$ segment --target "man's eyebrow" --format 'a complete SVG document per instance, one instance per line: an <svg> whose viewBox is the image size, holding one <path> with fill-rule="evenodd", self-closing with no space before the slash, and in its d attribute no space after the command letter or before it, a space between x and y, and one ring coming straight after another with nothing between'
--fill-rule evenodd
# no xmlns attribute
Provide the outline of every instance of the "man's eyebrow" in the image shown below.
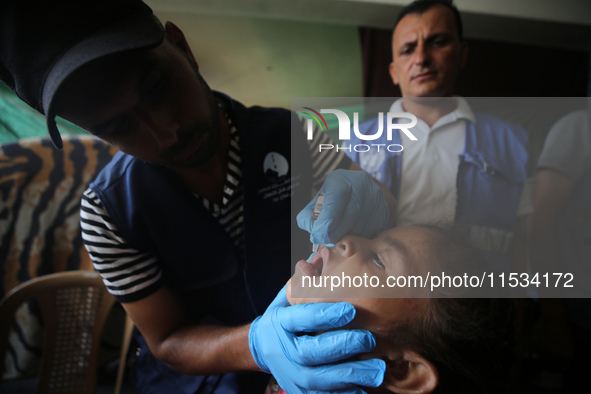
<svg viewBox="0 0 591 394"><path fill-rule="evenodd" d="M399 47L400 48L412 47L417 45L417 41L416 39L414 40L410 40L402 43Z"/></svg>
<svg viewBox="0 0 591 394"><path fill-rule="evenodd" d="M426 42L430 42L435 40L439 38L447 38L453 35L449 34L451 33L443 32L435 32L431 34L425 39ZM415 39L411 40L401 43L400 48L416 46L419 40Z"/></svg>
<svg viewBox="0 0 591 394"><path fill-rule="evenodd" d="M138 72L138 77L134 80L133 84L133 88L137 90L141 89L154 71L158 66L158 62L154 60L144 62ZM119 120L118 115L93 128L92 132L95 136L99 137L108 130L110 126L111 126Z"/></svg>
<svg viewBox="0 0 591 394"><path fill-rule="evenodd" d="M453 35L447 32L436 32L431 34L426 38L426 40L424 41L430 42L438 39L445 38L449 38Z"/></svg>

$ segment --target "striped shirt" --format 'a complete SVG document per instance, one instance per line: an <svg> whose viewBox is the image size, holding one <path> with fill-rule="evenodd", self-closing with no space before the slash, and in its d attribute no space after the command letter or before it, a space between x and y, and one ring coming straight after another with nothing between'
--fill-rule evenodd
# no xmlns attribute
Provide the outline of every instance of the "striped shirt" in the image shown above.
<svg viewBox="0 0 591 394"><path fill-rule="evenodd" d="M155 292L162 284L162 273L158 258L151 254L131 248L116 227L100 200L90 188L83 194L81 206L81 227L83 240L93 262L95 270L99 272L109 291L121 302L130 302L141 299ZM218 221L230 238L242 256L244 252L243 221L243 191L239 136L236 127L230 122L230 141L227 176L223 192L222 205L211 202L199 195L195 195ZM325 133L316 132L313 139L308 142L312 162L314 187L319 188L327 174L346 165L350 162L342 152L333 151L320 153L317 148L321 144L332 143Z"/></svg>

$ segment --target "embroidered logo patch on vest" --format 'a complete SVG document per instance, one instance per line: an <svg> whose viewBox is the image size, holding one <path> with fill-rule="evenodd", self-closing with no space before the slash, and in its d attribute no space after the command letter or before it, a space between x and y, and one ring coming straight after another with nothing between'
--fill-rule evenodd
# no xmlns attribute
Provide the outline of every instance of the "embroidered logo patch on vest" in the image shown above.
<svg viewBox="0 0 591 394"><path fill-rule="evenodd" d="M258 191L263 200L276 203L288 199L291 195L292 180L289 175L289 163L285 157L281 154L276 152L269 152L265 157L263 164L263 171L269 183Z"/></svg>
<svg viewBox="0 0 591 394"><path fill-rule="evenodd" d="M286 158L282 155L276 152L271 152L266 155L263 163L264 171L266 177L269 181L273 183L277 183L283 181L287 175L289 170L289 164Z"/></svg>

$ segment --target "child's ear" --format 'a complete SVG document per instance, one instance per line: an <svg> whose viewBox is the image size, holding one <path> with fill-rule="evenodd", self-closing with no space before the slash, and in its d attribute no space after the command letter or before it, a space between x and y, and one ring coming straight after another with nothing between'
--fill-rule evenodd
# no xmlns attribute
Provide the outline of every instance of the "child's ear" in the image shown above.
<svg viewBox="0 0 591 394"><path fill-rule="evenodd" d="M400 352L396 359L386 361L387 365L384 381L381 387L398 394L422 393L430 393L434 391L439 381L438 372L435 366L422 356L413 351L405 350L400 358Z"/></svg>

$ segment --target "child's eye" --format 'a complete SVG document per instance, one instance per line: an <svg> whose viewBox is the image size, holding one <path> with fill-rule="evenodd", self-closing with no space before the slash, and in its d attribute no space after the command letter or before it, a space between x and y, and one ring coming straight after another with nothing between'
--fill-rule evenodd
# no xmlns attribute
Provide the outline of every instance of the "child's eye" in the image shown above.
<svg viewBox="0 0 591 394"><path fill-rule="evenodd" d="M371 252L372 261L380 268L385 270L385 266L378 254Z"/></svg>

